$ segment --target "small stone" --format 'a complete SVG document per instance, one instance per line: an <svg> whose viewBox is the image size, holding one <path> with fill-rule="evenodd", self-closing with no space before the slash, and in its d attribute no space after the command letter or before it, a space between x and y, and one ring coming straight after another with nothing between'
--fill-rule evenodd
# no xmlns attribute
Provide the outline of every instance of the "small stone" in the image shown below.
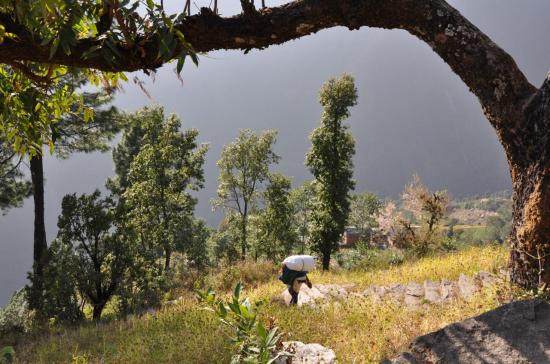
<svg viewBox="0 0 550 364"><path fill-rule="evenodd" d="M386 287L373 285L374 286L370 286L363 292L363 296L372 298L375 302L380 302L384 297L387 291Z"/></svg>
<svg viewBox="0 0 550 364"><path fill-rule="evenodd" d="M415 283L409 283L406 287L405 295L404 300L405 305L412 307L416 307L421 305L424 294L424 290L421 284Z"/></svg>
<svg viewBox="0 0 550 364"><path fill-rule="evenodd" d="M492 287L495 283L496 279L495 276L487 272L479 272L475 277L476 280L482 288L487 288Z"/></svg>
<svg viewBox="0 0 550 364"><path fill-rule="evenodd" d="M479 289L475 282L472 278L465 275L465 274L461 273L459 277L458 284L458 288L460 296L464 299L468 300L472 298Z"/></svg>
<svg viewBox="0 0 550 364"><path fill-rule="evenodd" d="M397 302L399 302L403 301L405 295L406 289L404 285L400 284L394 284L390 286L389 286L387 290L387 296L391 299Z"/></svg>
<svg viewBox="0 0 550 364"><path fill-rule="evenodd" d="M336 364L336 356L334 351L319 344L314 343L310 344L305 344L301 342L292 341L290 342L283 342L283 350L294 355L292 357L282 356L275 360L274 364L286 364L291 362L293 364Z"/></svg>
<svg viewBox="0 0 550 364"><path fill-rule="evenodd" d="M441 300L446 303L447 303L453 300L457 295L457 286L455 282L452 282L448 280L443 280L441 281L440 290Z"/></svg>
<svg viewBox="0 0 550 364"><path fill-rule="evenodd" d="M424 295L425 300L433 304L441 302L440 285L434 282L427 280L424 282L424 286L425 296Z"/></svg>

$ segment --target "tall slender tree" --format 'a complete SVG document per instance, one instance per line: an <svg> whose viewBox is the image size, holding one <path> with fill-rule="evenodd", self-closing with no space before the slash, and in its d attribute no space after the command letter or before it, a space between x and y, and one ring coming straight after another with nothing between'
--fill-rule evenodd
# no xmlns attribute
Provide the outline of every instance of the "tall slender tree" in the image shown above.
<svg viewBox="0 0 550 364"><path fill-rule="evenodd" d="M272 149L276 139L277 132L273 130L264 131L259 135L248 129L239 130L237 139L223 148L220 160L217 163L220 173L218 180L218 198L213 201L213 206L222 208L237 213L240 235L241 259L245 259L249 247L248 236L248 219L250 214L254 209L259 196L261 185L268 177L270 165L278 162L280 157L274 153ZM232 219L228 221L236 221Z"/></svg>
<svg viewBox="0 0 550 364"><path fill-rule="evenodd" d="M109 142L119 130L119 112L114 106L106 106L112 101L112 96L104 92L85 92L75 97L71 90L72 103L67 105L67 112L59 116L56 123L50 125L49 149L59 159L68 159L72 153L81 152L88 153L96 151L106 152L109 148ZM45 254L47 250L47 242L45 222L45 210L44 191L45 187L43 157L43 148L37 148L36 153L30 156L30 167L34 205L34 263L35 269L30 277L33 287L30 291L30 302L32 307L40 308L41 284L43 266L47 264ZM81 87L86 83L86 79L80 74L67 74L56 87L61 89L74 90ZM41 99L34 99L35 106L40 110ZM39 117L47 117L46 114Z"/></svg>
<svg viewBox="0 0 550 364"><path fill-rule="evenodd" d="M323 112L320 126L314 130L310 136L312 145L306 157L306 165L315 178L315 182L317 187L318 203L313 212L311 239L313 249L322 254L322 264L324 270L329 270L331 255L337 248L339 237L344 230L350 209L350 191L354 189L355 183L353 179L353 166L352 157L355 152L354 148L355 142L344 121L350 114L349 108L355 105L357 101L357 91L353 79L350 75L344 74L339 79L331 78L322 87L320 93L320 102L323 108Z"/></svg>

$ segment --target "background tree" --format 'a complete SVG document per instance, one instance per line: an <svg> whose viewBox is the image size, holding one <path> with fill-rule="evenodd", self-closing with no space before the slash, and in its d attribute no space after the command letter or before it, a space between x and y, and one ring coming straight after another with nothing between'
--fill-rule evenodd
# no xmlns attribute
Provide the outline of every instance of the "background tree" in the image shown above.
<svg viewBox="0 0 550 364"><path fill-rule="evenodd" d="M23 161L23 158L15 153L12 149L5 141L5 139L0 136L0 211L3 215L11 208L18 207L22 204L24 199L32 193L31 187L31 183L25 179L23 174L20 168Z"/></svg>
<svg viewBox="0 0 550 364"><path fill-rule="evenodd" d="M358 229L362 239L370 240L370 233L372 229L378 225L376 219L382 208L383 204L376 194L367 191L353 196L351 202L350 212L348 221L348 225L353 226Z"/></svg>
<svg viewBox="0 0 550 364"><path fill-rule="evenodd" d="M259 196L258 193L262 183L267 179L270 165L279 161L280 157L274 153L272 149L276 139L277 132L273 130L264 131L259 135L248 129L242 129L234 142L223 147L220 159L217 163L220 173L218 181L217 199L213 201L213 206L222 208L228 211L233 211L239 216L238 220L233 219L229 221L238 222L240 233L240 239L241 259L245 259L249 244L248 239L248 221L249 215L253 210Z"/></svg>
<svg viewBox="0 0 550 364"><path fill-rule="evenodd" d="M89 195L82 195L77 197L76 194L66 195L62 202L62 211L58 223L58 238L62 244L66 244L74 251L77 270L75 274L79 293L85 297L93 307L93 319L98 321L105 306L117 291L125 274L125 270L131 265L130 251L113 230L115 218L113 202L108 199L101 199L99 190Z"/></svg>
<svg viewBox="0 0 550 364"><path fill-rule="evenodd" d="M217 230L210 236L209 245L211 248L214 261L217 263L223 260L227 261L229 263L234 263L240 258L239 247L240 243L239 241L241 232L238 226L240 219L236 212L229 210L225 214Z"/></svg>
<svg viewBox="0 0 550 364"><path fill-rule="evenodd" d="M449 202L449 197L446 191L442 191L430 192L425 185L423 185L418 175L414 174L412 178L411 183L407 184L402 195L402 199L404 208L412 212L415 218L426 225L428 236L432 235L437 225L444 216L448 208Z"/></svg>
<svg viewBox="0 0 550 364"><path fill-rule="evenodd" d="M332 253L337 249L339 237L344 230L350 210L350 191L354 189L352 156L355 152L354 148L355 142L347 126L342 122L350 116L349 108L355 105L357 101L357 91L352 77L344 73L339 79L331 78L322 87L320 93L320 102L323 108L323 112L320 126L313 131L310 137L312 145L306 157L306 165L314 176L318 195L318 204L313 212L312 218L313 228L311 234L312 248L322 254L323 270L328 270Z"/></svg>
<svg viewBox="0 0 550 364"><path fill-rule="evenodd" d="M40 309L36 311L38 319L45 320L54 320L59 323L76 323L84 318L83 308L86 302L86 297L79 294L77 277L81 268L79 260L72 245L55 238L48 248L47 264L44 268L43 279L44 288L41 296ZM31 287L26 286L26 291L30 294Z"/></svg>
<svg viewBox="0 0 550 364"><path fill-rule="evenodd" d="M142 239L154 249L160 249L164 256L164 269L169 270L172 252L177 248L182 233L193 225L193 215L196 199L189 193L203 187L203 167L207 146L197 144L198 131L194 129L180 132L181 122L174 114L165 119L162 107L144 109L140 114L140 124L144 131L139 151L130 164L129 177L129 185L123 196L127 203L131 225ZM181 247L183 253L185 247Z"/></svg>
<svg viewBox="0 0 550 364"><path fill-rule="evenodd" d="M290 199L291 182L290 178L278 173L271 173L268 178L268 184L264 196L264 209L258 214L257 235L257 249L260 255L264 256L268 259L276 262L280 260L291 253L298 239L294 226L293 209Z"/></svg>
<svg viewBox="0 0 550 364"><path fill-rule="evenodd" d="M301 186L291 191L290 199L293 206L296 230L301 244L300 245L299 250L300 254L305 254L306 248L310 234L310 230L311 216L315 205L316 197L315 184L311 181L305 181Z"/></svg>
<svg viewBox="0 0 550 364"><path fill-rule="evenodd" d="M55 151L57 157L66 158L73 152L88 152L107 149L109 141L117 131L117 125L113 117L116 112L114 108L101 109L112 99L104 93L89 93L77 94L76 90L85 84L86 79L80 72L72 73L60 68L55 73L55 82L39 86L17 69L0 66L0 98L3 102L0 109L2 123L0 128L8 138L5 143L11 142L11 148L22 156L28 155L30 168L34 203L33 271L30 277L33 289L29 291L29 302L32 308L39 309L43 285L41 281L46 260L47 244L45 223L43 154L44 145L48 147L51 154ZM97 109L97 118L92 120L94 109ZM29 129L29 120L36 125Z"/></svg>

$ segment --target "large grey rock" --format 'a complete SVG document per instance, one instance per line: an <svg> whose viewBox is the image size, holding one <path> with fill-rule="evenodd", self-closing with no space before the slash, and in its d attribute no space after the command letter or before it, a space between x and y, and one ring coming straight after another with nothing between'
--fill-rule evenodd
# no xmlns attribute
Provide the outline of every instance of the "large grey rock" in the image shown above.
<svg viewBox="0 0 550 364"><path fill-rule="evenodd" d="M275 364L336 364L336 356L333 350L316 343L306 344L296 341L291 341L289 342L283 342L283 351L290 353L293 356L282 356L275 360Z"/></svg>
<svg viewBox="0 0 550 364"><path fill-rule="evenodd" d="M418 362L411 353L405 352L407 353L403 353L399 356L393 359L384 360L381 364L418 364Z"/></svg>
<svg viewBox="0 0 550 364"><path fill-rule="evenodd" d="M439 363L474 364L521 363L550 363L550 305L540 300L530 300L510 303L476 317L452 324L432 333L416 338L410 347L410 352L386 363L410 363L435 364Z"/></svg>

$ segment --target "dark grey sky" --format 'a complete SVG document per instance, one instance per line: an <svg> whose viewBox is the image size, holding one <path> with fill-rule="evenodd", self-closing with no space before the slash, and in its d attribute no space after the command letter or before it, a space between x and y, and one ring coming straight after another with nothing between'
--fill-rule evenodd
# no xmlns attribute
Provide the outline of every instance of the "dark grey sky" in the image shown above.
<svg viewBox="0 0 550 364"><path fill-rule="evenodd" d="M199 67L185 65L183 86L176 78L170 65L160 69L153 82L142 75L154 100L150 100L132 83L125 85L125 92L117 96L115 104L130 111L152 103L164 105L167 112L179 113L185 128L194 127L200 131L200 141L211 143L205 168L206 186L199 194L197 214L215 226L220 215L211 212L209 200L215 196L217 172L215 164L223 144L230 142L241 128L263 129L274 128L280 130L276 150L283 158L277 169L293 177L297 185L309 176L303 165L305 153L309 147L308 134L317 125L321 111L317 98L319 87L328 77L349 71L355 78L359 93L359 103L353 110L349 121L356 140L355 174L358 192L367 189L386 196L396 196L415 171L432 188L447 189L454 195L490 192L510 188L506 159L493 131L481 112L478 102L459 79L428 46L403 31L364 29L352 32L340 27L282 45L244 55L239 52L214 52L201 58ZM531 82L539 86L550 68L550 23L547 18L550 13L550 1L544 0L453 0L452 4L514 57ZM65 162L47 158L45 168L47 180L46 189L47 230L49 241L55 236L61 196L74 192L89 192L104 185L105 179L113 173L110 154L75 155ZM0 217L0 305L4 304L13 291L23 285L32 260L32 201L28 200L23 207ZM222 14L237 12L238 0L220 0ZM171 6L182 1L167 1Z"/></svg>

